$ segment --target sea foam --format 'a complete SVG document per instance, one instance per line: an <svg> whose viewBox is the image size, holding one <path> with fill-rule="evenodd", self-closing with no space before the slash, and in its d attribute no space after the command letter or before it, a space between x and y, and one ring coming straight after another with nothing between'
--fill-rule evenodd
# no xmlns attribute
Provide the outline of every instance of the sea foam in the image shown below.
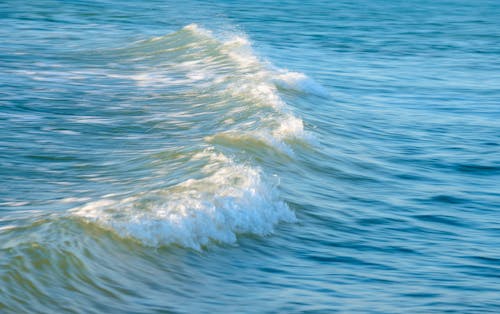
<svg viewBox="0 0 500 314"><path fill-rule="evenodd" d="M188 30L198 36L217 42L216 50L219 55L228 57L233 64L232 71L228 73L222 73L214 77L213 82L220 85L218 93L232 99L237 99L244 103L248 103L250 107L255 107L269 108L265 115L261 114L254 115L254 120L257 127L253 129L249 128L250 123L230 123L233 119L229 116L225 121L230 127L224 131L219 135L236 140L252 137L289 155L293 155L293 149L287 144L288 140L297 139L307 141L313 136L305 131L302 120L295 115L279 94L278 88L291 89L304 93L312 93L322 96L326 95L326 91L318 84L302 73L289 71L277 68L268 62L260 59L253 50L250 40L243 34L234 35L222 40L215 37L212 32L207 31L197 25L189 25L182 30ZM210 142L220 134L215 135L206 137ZM227 113L238 113L240 108Z"/></svg>
<svg viewBox="0 0 500 314"><path fill-rule="evenodd" d="M235 243L238 234L247 234L266 235L271 233L278 222L293 222L296 218L285 202L279 198L276 179L271 177L266 178L258 168L239 164L219 153L208 149L192 157L195 159L205 159L207 163L201 172L206 176L199 179L190 179L166 189L153 191L122 199L112 198L102 199L71 210L72 214L111 230L123 237L133 238L146 245L155 246L174 244L199 250L211 242L216 242L230 244Z"/></svg>
<svg viewBox="0 0 500 314"><path fill-rule="evenodd" d="M326 92L320 85L303 73L294 72L278 68L259 56L252 47L252 43L243 32L217 34L196 24L190 24L173 33L136 43L126 49L126 53L131 54L132 61L140 56L146 65L138 68L138 72L129 75L139 88L166 90L170 89L183 90L202 99L205 109L223 118L224 129L215 130L217 134L208 134L205 138L209 140L221 133L226 137L233 137L235 141L251 137L289 155L293 154L293 148L287 143L290 139L308 141L313 136L305 131L301 120L285 102L281 96L279 89L325 96ZM227 104L225 108L214 108L219 104Z"/></svg>
<svg viewBox="0 0 500 314"><path fill-rule="evenodd" d="M237 240L238 234L268 235L279 222L290 222L296 219L294 213L279 196L277 177L265 174L258 166L250 164L251 157L240 153L238 160L224 155L222 146L231 146L231 150L239 149L243 153L247 143L260 149L262 143L290 157L294 155L292 143L297 140L307 141L309 137L303 122L284 101L278 89L293 89L310 92L321 91L320 87L304 74L277 69L268 62L259 58L252 48L250 40L242 33L219 38L214 33L195 24L191 24L174 33L137 43L118 55L130 55L130 61L141 57L141 67L127 76L147 92L163 89L162 93L179 93L179 98L189 94L186 105L168 113L171 124L178 116L186 119L202 115L212 127L203 128L202 145L207 148L191 156L184 166L202 165L199 170L190 170L181 183L158 189L122 197L114 194L70 210L72 215L110 230L126 238L132 238L150 246L177 245L198 250L212 242L232 244Z"/></svg>

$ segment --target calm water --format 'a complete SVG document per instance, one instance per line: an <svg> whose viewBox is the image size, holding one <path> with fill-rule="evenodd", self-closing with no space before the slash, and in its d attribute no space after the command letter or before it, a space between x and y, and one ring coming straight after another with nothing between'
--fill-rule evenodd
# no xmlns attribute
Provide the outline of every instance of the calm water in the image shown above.
<svg viewBox="0 0 500 314"><path fill-rule="evenodd" d="M0 313L204 313L221 312L288 313L311 312L412 313L450 312L467 313L500 313L500 3L496 1L176 1L28 1L6 0L0 2Z"/></svg>

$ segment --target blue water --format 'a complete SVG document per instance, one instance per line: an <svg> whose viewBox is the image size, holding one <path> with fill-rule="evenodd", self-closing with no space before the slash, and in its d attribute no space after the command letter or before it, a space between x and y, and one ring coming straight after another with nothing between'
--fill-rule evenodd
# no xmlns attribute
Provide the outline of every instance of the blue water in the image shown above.
<svg viewBox="0 0 500 314"><path fill-rule="evenodd" d="M0 2L0 313L305 313L443 313L500 313L500 4L496 1L181 1L28 1L6 0Z"/></svg>

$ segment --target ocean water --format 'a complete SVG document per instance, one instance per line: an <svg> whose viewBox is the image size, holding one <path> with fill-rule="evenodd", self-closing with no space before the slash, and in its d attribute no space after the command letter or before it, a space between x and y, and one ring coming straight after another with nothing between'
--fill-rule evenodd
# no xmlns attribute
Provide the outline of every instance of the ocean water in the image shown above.
<svg viewBox="0 0 500 314"><path fill-rule="evenodd" d="M0 0L0 313L487 313L500 313L500 3L496 1L303 1L105 1Z"/></svg>

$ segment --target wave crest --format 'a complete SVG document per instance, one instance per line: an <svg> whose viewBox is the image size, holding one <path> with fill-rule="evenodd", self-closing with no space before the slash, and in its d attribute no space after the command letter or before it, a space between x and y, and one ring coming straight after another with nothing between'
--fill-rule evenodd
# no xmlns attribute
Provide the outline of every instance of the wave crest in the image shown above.
<svg viewBox="0 0 500 314"><path fill-rule="evenodd" d="M146 41L138 42L130 50L148 56L151 66L146 67L147 71L134 74L130 76L141 87L155 87L167 90L170 88L176 92L181 88L189 88L204 104L203 108L211 111L217 120L221 116L222 127L214 129L215 133L240 133L244 138L253 137L288 154L294 150L285 141L292 138L307 141L311 136L305 132L301 119L295 115L282 98L279 90L292 90L302 93L311 93L323 96L327 94L322 87L304 74L280 69L265 61L256 54L249 39L242 33L227 35L225 39L218 38L214 33L195 24L191 24L174 33Z"/></svg>
<svg viewBox="0 0 500 314"><path fill-rule="evenodd" d="M206 176L200 179L190 179L167 189L149 192L120 200L110 199L102 199L71 210L72 214L114 231L123 237L131 237L147 245L158 246L174 244L199 250L212 241L230 244L235 242L238 234L247 233L259 235L271 234L275 225L280 222L291 222L295 220L295 215L279 197L276 186L277 182L264 178L260 170L246 165L240 165L223 155L208 149L192 158L202 158L210 160L202 170Z"/></svg>

